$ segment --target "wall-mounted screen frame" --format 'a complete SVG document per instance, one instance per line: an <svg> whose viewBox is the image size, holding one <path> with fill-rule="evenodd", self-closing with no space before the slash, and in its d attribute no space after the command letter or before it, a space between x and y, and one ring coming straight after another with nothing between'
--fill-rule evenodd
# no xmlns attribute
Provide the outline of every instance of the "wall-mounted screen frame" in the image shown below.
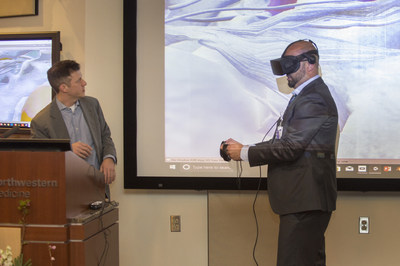
<svg viewBox="0 0 400 266"><path fill-rule="evenodd" d="M2 110L0 113L0 130L6 130L17 125L22 130L29 131L31 119L43 108L49 103L54 96L54 93L47 80L47 71L52 65L60 60L60 53L62 49L60 39L60 31L46 32L8 33L0 34L0 99Z"/></svg>
<svg viewBox="0 0 400 266"><path fill-rule="evenodd" d="M279 57L286 45L292 41L306 37L316 42L320 50L323 77L330 87L336 89L338 109L342 112L341 129L338 157L338 189L360 191L400 191L400 156L395 143L400 143L397 129L400 124L395 118L400 110L395 101L398 89L391 85L394 75L389 75L396 67L396 58L400 53L396 45L396 35L400 13L396 8L396 1L348 1L345 6L343 1L326 1L307 3L296 1L272 1L276 6L248 8L234 5L242 1L221 1L220 7L206 6L215 4L207 1L194 1L181 6L162 1L150 4L140 1L124 2L124 188L155 189L230 189L267 189L265 169L260 170L262 178L258 178L258 170L249 176L237 178L236 163L229 163L229 173L222 171L227 164L220 160L210 168L208 164L197 166L203 170L195 173L191 159L168 156L169 151L187 141L173 118L187 115L175 105L168 105L168 96L175 97L176 103L187 104L178 97L188 92L183 87L174 87L176 95L167 90L171 77L189 80L185 67L185 52L196 50L190 54L198 61L214 63L229 58L229 64L218 72L227 81L235 76L222 74L232 70L233 62L237 63L235 71L244 75L246 80L252 79L252 83L272 84L275 80L269 68L268 60ZM271 32L280 37L276 44L272 33L268 42L247 42L242 50L232 42L235 38L224 40L225 36L230 37L233 31L225 21L235 26L249 23L248 27L236 28L240 33L242 41L244 35L252 36L263 31L261 27L271 26ZM219 102L225 107L214 113L215 123L194 123L201 120L178 120L190 125L211 128L226 117L223 113L229 109L231 99ZM217 68L210 63L209 67L197 68L194 77L200 82L212 80L215 76L200 77L198 70L210 71ZM205 147L210 144L217 154L219 143L215 139L207 143L199 142L198 147ZM178 110L177 116L154 115L160 107L163 112ZM366 30L359 33L356 47L353 39L357 36L350 31L354 26ZM363 95L357 94L363 90L357 85L377 84ZM201 103L206 110L214 107L213 97ZM265 55L265 61L247 61L253 52L260 58ZM356 69L353 78L345 78L350 66ZM288 97L281 96L275 101L281 105L287 104ZM216 31L212 26L206 29L198 27L201 23L207 26L224 25ZM381 76L386 85L383 91L379 89L381 79L370 79ZM170 71L170 66L181 67L175 76ZM258 54L257 48L269 47L268 52ZM167 135L176 142L168 148ZM334 36L332 30L340 26L342 31ZM373 69L367 67L376 64L384 67ZM273 17L274 23L260 23ZM307 29L292 27L296 25L307 25ZM200 11L189 9L202 4ZM362 113L358 112L358 106L366 106ZM258 92L246 91L252 98ZM176 125L179 130L171 131L171 125ZM190 96L205 97L192 92ZM367 113L368 109L373 107L375 112ZM264 67L257 71L258 62ZM208 60L218 52L219 57ZM352 120L364 116L362 121ZM196 157L197 163L204 157ZM342 62L340 66L334 65L338 61ZM265 125L263 135L269 128ZM201 88L210 93L205 86ZM357 156L360 149L362 157ZM300 19L304 23L295 23ZM379 119L388 119L384 123ZM357 149L354 143L360 143Z"/></svg>

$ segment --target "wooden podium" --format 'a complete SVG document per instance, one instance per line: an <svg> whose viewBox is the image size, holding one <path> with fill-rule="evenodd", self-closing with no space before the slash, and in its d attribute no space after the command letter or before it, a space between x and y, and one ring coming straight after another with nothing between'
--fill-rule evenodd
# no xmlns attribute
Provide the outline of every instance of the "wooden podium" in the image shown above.
<svg viewBox="0 0 400 266"><path fill-rule="evenodd" d="M118 226L118 211L117 204L106 203L99 210L91 210L88 205L95 201L104 201L105 195L104 175L70 151L69 140L8 139L0 139L0 227L22 228L20 222L22 215L18 208L20 200L30 199L30 206L29 213L26 217L26 223L23 248L24 258L31 258L32 265L69 265L73 266L82 265L119 265ZM57 248L51 252L56 261L51 264L48 245L53 245Z"/></svg>

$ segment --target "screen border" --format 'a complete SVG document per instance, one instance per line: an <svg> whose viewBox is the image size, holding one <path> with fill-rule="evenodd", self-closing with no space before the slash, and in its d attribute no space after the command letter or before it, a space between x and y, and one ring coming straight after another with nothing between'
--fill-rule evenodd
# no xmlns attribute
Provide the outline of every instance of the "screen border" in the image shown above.
<svg viewBox="0 0 400 266"><path fill-rule="evenodd" d="M51 39L52 41L52 65L60 61L60 54L62 50L62 45L60 39L60 31L46 31L42 32L32 32L10 33L0 33L0 40L30 40ZM30 134L30 128L21 128L17 134ZM13 127L6 127L2 126L4 127L0 127L0 134ZM55 95L54 90L51 90L52 94L52 99Z"/></svg>
<svg viewBox="0 0 400 266"><path fill-rule="evenodd" d="M46 39L51 39L52 41L52 64L53 64L60 61L60 53L62 49L62 46L60 40L60 31L47 31L43 32L33 32L11 33L1 33L0 36L0 40L25 40Z"/></svg>
<svg viewBox="0 0 400 266"><path fill-rule="evenodd" d="M168 177L138 176L137 171L137 108L136 104L137 84L136 76L137 70L137 60L136 56L137 50L137 38L136 34L137 24L137 0L132 1L124 1L123 12L124 17L123 22L123 83L124 143L124 189L160 189L175 190L175 189L196 190L267 190L267 178L211 177ZM400 178L358 178L337 178L337 186L339 191L400 191ZM135 117L135 121L132 121L132 117Z"/></svg>

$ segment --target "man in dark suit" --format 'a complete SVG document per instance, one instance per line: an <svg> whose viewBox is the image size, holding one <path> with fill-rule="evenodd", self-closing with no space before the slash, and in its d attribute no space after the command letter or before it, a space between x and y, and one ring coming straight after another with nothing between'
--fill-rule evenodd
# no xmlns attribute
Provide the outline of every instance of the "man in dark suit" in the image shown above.
<svg viewBox="0 0 400 266"><path fill-rule="evenodd" d="M277 266L300 266L325 265L325 240L324 235L332 213L336 208L337 189L336 182L336 158L335 149L338 119L337 108L328 88L318 74L319 53L313 41L300 40L290 44L279 59L271 60L271 65L275 74L280 75L286 74L289 87L294 88L293 96L282 118L278 120L275 135L271 140L251 145L244 145L232 139L227 140L227 154L235 161L248 160L251 167L268 164L268 192L271 206L274 212L280 215Z"/></svg>
<svg viewBox="0 0 400 266"><path fill-rule="evenodd" d="M87 83L82 77L79 64L71 60L64 60L53 65L47 72L49 83L56 92L56 96L53 101L37 114L31 121L31 132L33 138L71 139L71 147L73 152L104 173L106 184L111 184L115 179L116 150L112 139L110 130L106 122L100 105L97 99L85 95L85 87ZM109 193L107 185L105 194Z"/></svg>

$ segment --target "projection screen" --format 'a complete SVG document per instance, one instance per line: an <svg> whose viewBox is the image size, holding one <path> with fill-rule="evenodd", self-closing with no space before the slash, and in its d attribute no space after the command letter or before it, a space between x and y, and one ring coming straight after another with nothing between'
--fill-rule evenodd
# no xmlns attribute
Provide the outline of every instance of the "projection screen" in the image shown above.
<svg viewBox="0 0 400 266"><path fill-rule="evenodd" d="M252 144L272 137L275 122L284 111L290 96L285 77L278 79L272 73L269 60L280 57L287 44L300 39L310 39L318 45L320 57L321 75L330 90L338 108L340 133L337 155L337 175L339 180L370 183L374 180L388 181L387 187L395 188L391 182L400 176L399 130L400 104L399 77L396 72L400 69L399 55L400 5L396 0L376 1L351 1L273 0L267 1L225 0L159 1L137 1L137 9L131 4L125 4L125 14L133 9L137 13L136 22L131 18L125 18L125 59L130 56L136 58L135 77L131 64L125 64L125 140L126 158L125 187L138 187L180 188L179 181L185 183L182 188L224 188L224 182L237 184L238 170L242 168L241 180L254 180L267 177L267 167L250 169L248 163L224 162L218 153L221 141L231 137L245 144ZM131 50L133 41L136 47L135 55Z"/></svg>

